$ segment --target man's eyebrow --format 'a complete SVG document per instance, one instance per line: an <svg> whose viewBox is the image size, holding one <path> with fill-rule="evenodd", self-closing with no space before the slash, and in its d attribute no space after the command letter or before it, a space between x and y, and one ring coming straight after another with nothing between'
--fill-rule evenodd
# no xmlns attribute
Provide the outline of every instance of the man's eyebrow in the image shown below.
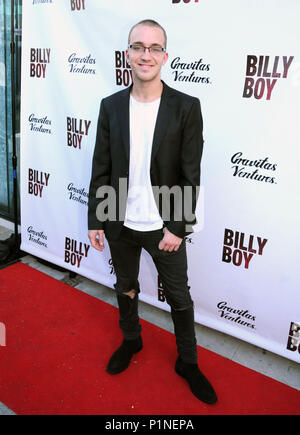
<svg viewBox="0 0 300 435"><path fill-rule="evenodd" d="M132 45L144 45L144 43L139 41L134 41L136 42L131 42ZM160 46L161 48L161 44L157 43L153 43L149 46Z"/></svg>

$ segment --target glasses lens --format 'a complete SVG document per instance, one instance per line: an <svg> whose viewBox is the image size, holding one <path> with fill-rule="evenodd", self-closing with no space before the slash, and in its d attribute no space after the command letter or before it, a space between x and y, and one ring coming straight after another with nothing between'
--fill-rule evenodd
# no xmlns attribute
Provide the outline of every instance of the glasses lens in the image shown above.
<svg viewBox="0 0 300 435"><path fill-rule="evenodd" d="M141 53L146 51L147 48L151 54L157 55L161 54L164 50L161 46L157 45L154 46L146 47L142 45L135 44L131 44L129 47L136 53Z"/></svg>
<svg viewBox="0 0 300 435"><path fill-rule="evenodd" d="M162 53L163 50L162 47L158 46L153 46L150 48L151 50L154 54L158 54Z"/></svg>
<svg viewBox="0 0 300 435"><path fill-rule="evenodd" d="M133 50L137 52L141 52L144 51L144 47L141 45L134 45L134 44L130 46Z"/></svg>

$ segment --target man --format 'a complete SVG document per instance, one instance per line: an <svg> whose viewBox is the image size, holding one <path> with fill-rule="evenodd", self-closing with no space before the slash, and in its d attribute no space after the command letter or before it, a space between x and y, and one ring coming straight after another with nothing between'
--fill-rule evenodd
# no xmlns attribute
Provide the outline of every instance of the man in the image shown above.
<svg viewBox="0 0 300 435"><path fill-rule="evenodd" d="M142 349L141 327L138 315L138 293L140 292L138 278L141 249L146 249L152 257L163 285L166 299L170 305L179 356L175 365L176 372L187 380L194 395L210 405L218 400L211 385L200 371L197 364L197 350L194 326L194 307L187 284L187 257L184 237L191 232L191 224L195 223L194 213L197 199L197 188L200 182L200 165L203 144L202 133L202 119L199 100L170 88L161 81L161 69L168 59L166 48L166 34L163 28L153 20L142 20L130 30L126 55L132 70L133 85L102 100L99 116L89 195L89 238L93 247L101 252L104 248L104 232L109 245L117 279L115 286L120 314L119 324L124 336L123 343L111 357L107 367L108 374L117 374L127 368L133 355ZM115 191L114 204L106 203L103 193L108 185ZM116 212L117 218L106 218L104 204ZM180 195L161 195L163 188L179 190ZM124 206L124 191L119 180L128 181ZM190 213L186 212L186 205L191 207ZM155 194L155 187L160 194Z"/></svg>

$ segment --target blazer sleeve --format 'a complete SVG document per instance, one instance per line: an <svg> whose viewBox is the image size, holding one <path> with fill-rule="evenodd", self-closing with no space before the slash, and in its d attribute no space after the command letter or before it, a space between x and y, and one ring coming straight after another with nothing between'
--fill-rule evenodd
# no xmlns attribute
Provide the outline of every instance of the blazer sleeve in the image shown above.
<svg viewBox="0 0 300 435"><path fill-rule="evenodd" d="M203 149L203 123L201 111L200 102L198 98L194 98L190 109L183 126L180 169L180 186L182 190L182 200L174 204L174 213L173 217L167 225L169 231L181 238L193 232L192 225L196 224L195 210L199 193L200 181L200 167ZM181 220L175 220L176 214L183 217Z"/></svg>
<svg viewBox="0 0 300 435"><path fill-rule="evenodd" d="M98 221L96 214L96 210L100 200L96 197L96 193L99 187L110 185L111 171L111 157L109 141L110 136L109 131L109 123L104 100L102 100L98 119L96 139L92 163L92 169L89 189L88 212L88 230L99 230L103 229L103 222Z"/></svg>

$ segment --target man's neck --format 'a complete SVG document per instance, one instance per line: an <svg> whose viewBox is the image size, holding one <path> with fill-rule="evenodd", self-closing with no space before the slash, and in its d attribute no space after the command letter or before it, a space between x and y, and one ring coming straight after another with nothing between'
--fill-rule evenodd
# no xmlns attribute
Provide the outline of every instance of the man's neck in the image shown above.
<svg viewBox="0 0 300 435"><path fill-rule="evenodd" d="M134 81L133 86L131 92L132 97L134 97L137 101L142 102L150 102L155 100L161 97L162 92L163 88L163 84L160 79L159 81L151 82L146 82Z"/></svg>

